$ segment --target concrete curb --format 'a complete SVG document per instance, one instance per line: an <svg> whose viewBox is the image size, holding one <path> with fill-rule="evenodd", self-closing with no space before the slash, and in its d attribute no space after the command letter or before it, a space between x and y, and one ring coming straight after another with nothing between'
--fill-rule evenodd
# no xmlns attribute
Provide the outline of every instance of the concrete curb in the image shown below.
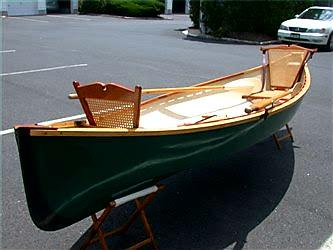
<svg viewBox="0 0 333 250"><path fill-rule="evenodd" d="M263 45L280 44L281 42L277 40L265 41L260 41L262 42L257 41L241 40L242 39L229 38L225 37L219 38L204 34L194 34L192 33L187 29L181 32L187 37L187 38L195 40L208 41L214 42L229 43L238 44L257 45Z"/></svg>

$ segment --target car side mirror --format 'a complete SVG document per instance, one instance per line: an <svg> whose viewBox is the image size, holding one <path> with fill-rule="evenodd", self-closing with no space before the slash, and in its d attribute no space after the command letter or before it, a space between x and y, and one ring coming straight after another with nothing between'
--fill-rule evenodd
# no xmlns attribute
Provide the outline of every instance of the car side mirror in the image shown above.
<svg viewBox="0 0 333 250"><path fill-rule="evenodd" d="M296 13L295 18L299 18L299 16L301 15L297 14Z"/></svg>

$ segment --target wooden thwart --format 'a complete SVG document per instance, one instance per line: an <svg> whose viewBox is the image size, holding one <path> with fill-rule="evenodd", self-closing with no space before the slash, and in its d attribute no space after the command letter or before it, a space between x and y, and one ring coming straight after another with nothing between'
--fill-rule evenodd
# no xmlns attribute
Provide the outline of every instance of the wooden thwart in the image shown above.
<svg viewBox="0 0 333 250"><path fill-rule="evenodd" d="M91 215L93 223L91 227L90 231L85 242L80 249L87 249L91 245L99 242L103 250L109 249L106 241L106 237L111 237L123 234L127 232L131 225L135 222L138 217L141 219L147 238L129 247L128 249L138 249L144 246L149 245L154 249L158 249L158 246L153 234L152 230L147 218L146 214L144 210L153 200L157 193L166 187L163 185L157 185L129 195L111 202L107 206L99 217L96 216L96 214ZM101 228L102 224L107 218L113 210L115 208L133 200L135 201L136 206L136 210L132 213L128 219L128 221L119 227L113 230L108 232L104 232Z"/></svg>

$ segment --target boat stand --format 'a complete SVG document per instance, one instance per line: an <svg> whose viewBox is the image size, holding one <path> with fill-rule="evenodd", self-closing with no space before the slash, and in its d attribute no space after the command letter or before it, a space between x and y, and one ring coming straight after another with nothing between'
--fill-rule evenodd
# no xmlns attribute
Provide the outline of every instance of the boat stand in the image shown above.
<svg viewBox="0 0 333 250"><path fill-rule="evenodd" d="M282 146L281 147L280 141L286 140L286 139L290 138L291 142L294 142L294 139L292 133L292 128L289 127L287 123L285 126L286 126L286 130L287 130L286 134L284 136L278 137L276 133L274 135L273 133L273 138L276 144L278 149L281 150Z"/></svg>
<svg viewBox="0 0 333 250"><path fill-rule="evenodd" d="M149 245L154 249L158 249L158 246L154 238L152 230L147 218L146 214L144 210L152 201L156 195L160 191L166 187L163 185L156 185L151 187L115 200L109 203L109 204L98 218L96 214L91 215L93 223L89 233L87 239L80 249L87 249L90 245L95 244L99 242L102 250L107 250L108 246L106 241L106 237L111 237L123 234L125 234L129 228L136 220L139 216L142 221L147 238L129 247L128 249L138 249L144 246ZM119 227L108 232L104 232L101 228L103 223L111 213L113 209L133 200L134 200L136 205L136 209L129 217L126 223L125 223Z"/></svg>

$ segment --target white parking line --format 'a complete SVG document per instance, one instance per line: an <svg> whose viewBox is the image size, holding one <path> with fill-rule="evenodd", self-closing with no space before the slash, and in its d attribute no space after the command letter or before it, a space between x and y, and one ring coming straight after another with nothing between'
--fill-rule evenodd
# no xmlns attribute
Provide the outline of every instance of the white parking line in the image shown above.
<svg viewBox="0 0 333 250"><path fill-rule="evenodd" d="M37 123L38 125L42 125L45 126L49 125L53 123L69 121L85 118L87 116L84 114L81 114L77 115L67 117L61 118L60 118L53 120L46 121ZM0 136L10 134L14 132L14 130L12 127L11 129L7 129L2 131L0 131Z"/></svg>
<svg viewBox="0 0 333 250"><path fill-rule="evenodd" d="M76 17L70 16L54 15L46 15L49 17L62 18L67 19L82 20L86 21L90 21L92 20L88 18Z"/></svg>
<svg viewBox="0 0 333 250"><path fill-rule="evenodd" d="M12 53L17 51L15 50L2 50L4 51L0 51L0 53Z"/></svg>
<svg viewBox="0 0 333 250"><path fill-rule="evenodd" d="M87 64L77 64L73 65L69 65L61 66L46 68L38 69L23 71L7 73L4 73L0 74L0 76L6 76L17 75L31 73L42 72L55 70L71 68L80 67L85 67L89 65Z"/></svg>
<svg viewBox="0 0 333 250"><path fill-rule="evenodd" d="M12 133L14 132L14 131L13 127L12 129L8 129L6 130L0 131L0 136Z"/></svg>
<svg viewBox="0 0 333 250"><path fill-rule="evenodd" d="M9 17L10 19L14 19L28 21L36 22L45 23L49 23L49 21L43 20L38 20L29 18L17 17Z"/></svg>

